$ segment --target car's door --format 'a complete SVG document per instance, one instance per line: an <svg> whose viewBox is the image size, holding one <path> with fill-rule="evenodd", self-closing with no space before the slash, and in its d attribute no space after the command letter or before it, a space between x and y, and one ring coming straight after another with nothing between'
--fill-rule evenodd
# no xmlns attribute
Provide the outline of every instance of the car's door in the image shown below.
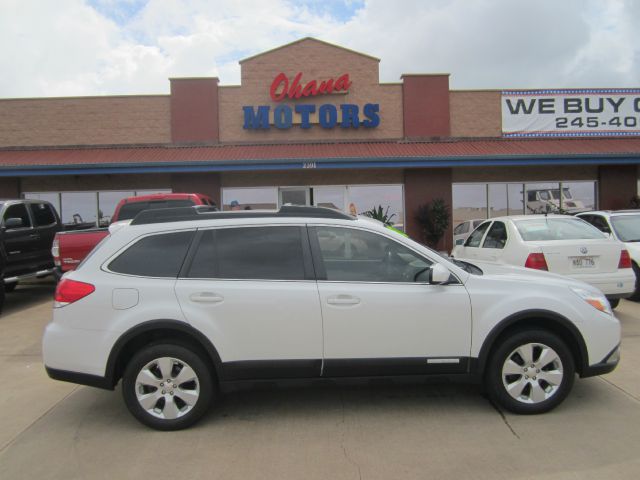
<svg viewBox="0 0 640 480"><path fill-rule="evenodd" d="M311 377L320 375L322 355L322 321L317 289L310 254L306 228L301 225L223 227L200 231L194 248L176 284L176 293L186 319L209 338L217 350L223 363L223 380Z"/></svg>
<svg viewBox="0 0 640 480"><path fill-rule="evenodd" d="M38 234L36 249L34 253L37 257L38 262L44 267L53 267L53 260L51 252L52 243L56 233L59 230L57 217L52 205L45 202L29 202L29 207L34 224L34 231Z"/></svg>
<svg viewBox="0 0 640 480"><path fill-rule="evenodd" d="M480 259L492 261L503 261L503 256L508 239L507 228L504 222L500 221L494 221L488 231L482 243Z"/></svg>
<svg viewBox="0 0 640 480"><path fill-rule="evenodd" d="M455 257L459 258L478 259L482 259L483 257L481 250L481 245L485 234L491 223L490 220L483 223L475 229L467 239L462 247L455 247Z"/></svg>
<svg viewBox="0 0 640 480"><path fill-rule="evenodd" d="M355 228L332 226L314 226L309 229L323 317L324 349L323 376L357 376L462 372L466 370L470 350L471 324L470 300L465 288L452 274L449 285L429 285L429 271L435 262L387 235Z"/></svg>
<svg viewBox="0 0 640 480"><path fill-rule="evenodd" d="M24 273L30 272L37 261L37 248L39 240L39 235L34 229L25 203L14 203L7 206L4 211L2 217L2 227L4 231L4 239L7 258L5 273L5 278ZM13 225L14 220L9 219L20 219L19 225Z"/></svg>

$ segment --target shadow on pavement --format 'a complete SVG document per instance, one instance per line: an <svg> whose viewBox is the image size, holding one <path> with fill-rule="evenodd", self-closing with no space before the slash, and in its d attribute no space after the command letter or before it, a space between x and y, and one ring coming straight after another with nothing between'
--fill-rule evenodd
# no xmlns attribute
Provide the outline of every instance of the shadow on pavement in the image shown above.
<svg viewBox="0 0 640 480"><path fill-rule="evenodd" d="M41 279L37 279L20 282L13 292L5 294L5 301L2 310L2 316L9 315L34 306L46 300L53 300L56 285L55 280L51 277Z"/></svg>

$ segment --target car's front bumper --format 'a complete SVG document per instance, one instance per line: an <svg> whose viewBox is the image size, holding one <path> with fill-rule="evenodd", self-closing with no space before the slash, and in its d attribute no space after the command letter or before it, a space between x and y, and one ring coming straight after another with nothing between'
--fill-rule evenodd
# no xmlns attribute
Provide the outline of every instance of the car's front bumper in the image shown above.
<svg viewBox="0 0 640 480"><path fill-rule="evenodd" d="M614 370L617 366L620 360L620 345L617 345L602 361L596 364L590 365L584 368L580 375L581 378L591 377L605 374L609 373Z"/></svg>

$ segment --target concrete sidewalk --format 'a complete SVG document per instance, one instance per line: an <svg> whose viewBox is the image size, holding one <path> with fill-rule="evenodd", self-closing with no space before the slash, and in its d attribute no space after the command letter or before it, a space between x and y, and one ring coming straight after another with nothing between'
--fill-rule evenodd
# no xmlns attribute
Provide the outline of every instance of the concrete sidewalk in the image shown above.
<svg viewBox="0 0 640 480"><path fill-rule="evenodd" d="M479 387L453 384L277 389L234 393L223 398L204 420L190 430L165 434L142 427L126 410L119 391L111 392L57 382L47 378L41 363L41 333L50 316L52 285L20 286L7 300L6 311L0 318L0 355L4 367L0 371L0 477L4 479L127 479L131 478L242 479L502 479L565 479L640 478L640 369L640 304L623 301L616 313L623 323L623 360L615 372L605 377L577 380L573 391L565 403L551 413L538 416L518 416L499 412L483 397Z"/></svg>

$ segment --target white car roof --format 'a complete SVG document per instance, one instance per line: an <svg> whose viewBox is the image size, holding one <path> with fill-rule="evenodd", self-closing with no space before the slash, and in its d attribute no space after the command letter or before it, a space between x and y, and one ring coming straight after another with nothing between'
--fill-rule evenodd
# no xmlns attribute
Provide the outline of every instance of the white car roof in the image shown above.
<svg viewBox="0 0 640 480"><path fill-rule="evenodd" d="M599 215L607 217L623 215L635 215L640 214L640 209L628 209L624 210L597 210L584 212L580 212L579 216L592 214L595 215Z"/></svg>

